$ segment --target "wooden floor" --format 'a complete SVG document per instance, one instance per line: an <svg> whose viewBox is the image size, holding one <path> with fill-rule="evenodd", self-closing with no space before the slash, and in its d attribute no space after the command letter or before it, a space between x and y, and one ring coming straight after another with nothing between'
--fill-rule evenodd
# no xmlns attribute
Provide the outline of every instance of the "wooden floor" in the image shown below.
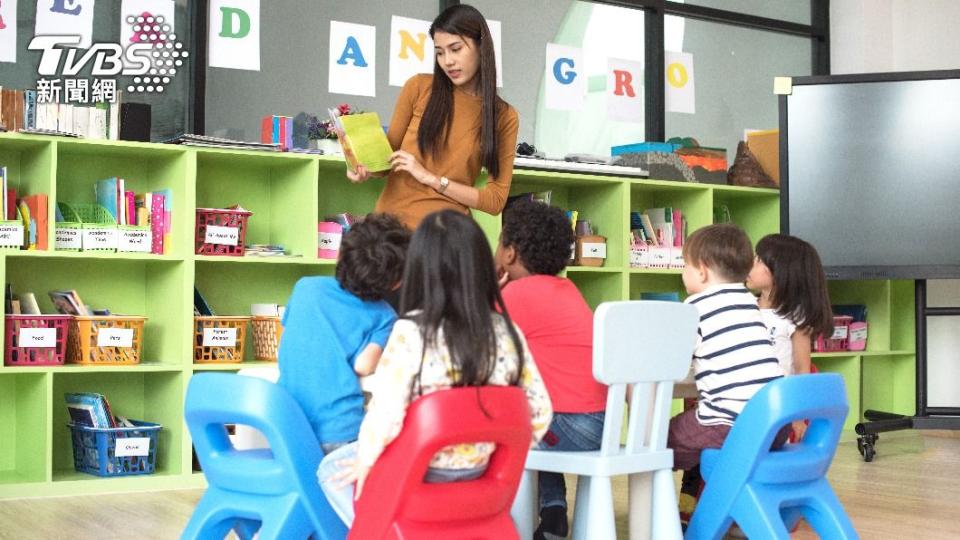
<svg viewBox="0 0 960 540"><path fill-rule="evenodd" d="M831 482L863 539L933 539L960 538L960 432L911 432L882 434L876 460L869 464L862 462L853 442L842 443L830 473ZM177 539L202 492L196 490L139 494L0 501L0 539ZM626 509L625 484L614 483L617 494L615 504L621 538L626 538ZM803 527L793 538L818 538L809 528Z"/></svg>

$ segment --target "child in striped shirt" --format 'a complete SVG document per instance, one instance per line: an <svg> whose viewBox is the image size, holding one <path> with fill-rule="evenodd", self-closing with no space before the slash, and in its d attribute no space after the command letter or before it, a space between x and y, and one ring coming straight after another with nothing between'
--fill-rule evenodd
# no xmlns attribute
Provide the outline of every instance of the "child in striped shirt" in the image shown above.
<svg viewBox="0 0 960 540"><path fill-rule="evenodd" d="M766 383L784 375L774 351L756 299L743 284L753 265L753 252L750 240L742 230L731 224L718 224L699 229L688 238L683 249L685 265L682 275L684 285L690 296L684 301L697 307L700 317L697 344L694 351L693 366L699 400L696 408L685 411L671 419L667 444L674 452L674 467L685 471L681 488L680 507L682 519L692 513L701 483L699 471L700 455L703 449L721 447L731 427L748 400ZM774 447L782 446L789 432L788 426L775 438Z"/></svg>

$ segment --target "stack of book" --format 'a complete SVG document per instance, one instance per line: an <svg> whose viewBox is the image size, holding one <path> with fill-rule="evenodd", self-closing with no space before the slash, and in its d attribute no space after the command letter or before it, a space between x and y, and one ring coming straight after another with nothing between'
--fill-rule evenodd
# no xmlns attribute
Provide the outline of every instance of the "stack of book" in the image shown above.
<svg viewBox="0 0 960 540"><path fill-rule="evenodd" d="M200 135L188 134L183 134L163 142L170 144L180 144L188 146L241 149L248 150L281 151L281 147L279 143L266 143L234 140L230 139Z"/></svg>
<svg viewBox="0 0 960 540"><path fill-rule="evenodd" d="M118 225L128 225L150 227L152 235L151 253L164 254L165 246L169 246L172 232L172 190L168 189L136 195L133 190L126 189L126 179L119 177L112 177L96 182L94 191L97 203L108 211Z"/></svg>
<svg viewBox="0 0 960 540"><path fill-rule="evenodd" d="M647 209L643 212L631 212L631 267L640 268L683 268L682 248L687 232L687 222L679 208L664 207Z"/></svg>
<svg viewBox="0 0 960 540"><path fill-rule="evenodd" d="M245 249L244 256L259 256L263 257L276 256L289 256L282 245L260 244L246 244Z"/></svg>

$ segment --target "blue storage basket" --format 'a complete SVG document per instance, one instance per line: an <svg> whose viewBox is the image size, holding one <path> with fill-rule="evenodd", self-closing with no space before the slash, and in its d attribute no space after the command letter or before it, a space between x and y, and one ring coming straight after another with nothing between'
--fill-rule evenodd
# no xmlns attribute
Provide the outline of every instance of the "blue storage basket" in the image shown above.
<svg viewBox="0 0 960 540"><path fill-rule="evenodd" d="M155 471L158 436L162 426L160 424L131 420L135 427L107 428L95 428L70 424L74 454L75 470L99 476L108 477L151 474ZM148 455L138 456L116 456L117 440L126 438L149 438Z"/></svg>

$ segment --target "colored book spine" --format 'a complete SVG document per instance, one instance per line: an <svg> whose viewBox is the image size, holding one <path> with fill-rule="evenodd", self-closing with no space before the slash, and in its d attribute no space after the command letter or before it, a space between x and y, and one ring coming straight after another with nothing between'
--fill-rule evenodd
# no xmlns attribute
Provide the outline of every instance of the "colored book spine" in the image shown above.
<svg viewBox="0 0 960 540"><path fill-rule="evenodd" d="M152 193L150 221L151 221L152 247L151 252L155 254L164 254L164 196L160 193Z"/></svg>

